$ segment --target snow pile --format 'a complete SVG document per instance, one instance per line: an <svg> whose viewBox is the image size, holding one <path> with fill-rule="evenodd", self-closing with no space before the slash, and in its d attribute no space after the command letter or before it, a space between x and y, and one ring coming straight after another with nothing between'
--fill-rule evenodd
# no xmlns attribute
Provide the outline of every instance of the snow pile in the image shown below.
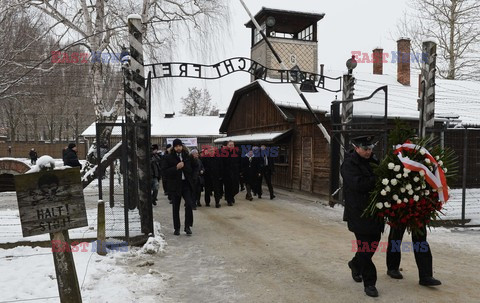
<svg viewBox="0 0 480 303"><path fill-rule="evenodd" d="M25 173L35 173L45 169L49 170L53 170L55 167L55 161L51 156L45 155L38 158L36 164L28 171Z"/></svg>
<svg viewBox="0 0 480 303"><path fill-rule="evenodd" d="M144 254L156 254L159 252L163 253L164 251L165 253L166 240L165 242L164 236L160 231L161 227L159 222L154 222L154 226L155 236L153 237L149 237L147 241L141 249L140 252Z"/></svg>

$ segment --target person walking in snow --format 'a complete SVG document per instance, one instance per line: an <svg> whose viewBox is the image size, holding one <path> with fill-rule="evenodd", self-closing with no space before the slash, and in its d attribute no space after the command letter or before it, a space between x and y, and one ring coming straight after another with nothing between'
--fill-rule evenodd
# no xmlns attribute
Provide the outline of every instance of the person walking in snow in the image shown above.
<svg viewBox="0 0 480 303"><path fill-rule="evenodd" d="M181 225L179 212L180 212L181 199L184 198L185 208L185 225L184 230L188 236L192 234L191 228L193 225L193 213L192 209L193 201L192 194L193 190L192 167L192 162L190 157L183 145L182 141L178 138L173 141L173 148L169 154L165 156L162 166L163 177L167 179L167 191L172 201L172 206L174 230L174 235L180 235L180 229Z"/></svg>
<svg viewBox="0 0 480 303"><path fill-rule="evenodd" d="M245 182L246 190L246 199L250 201L254 200L253 199L252 194L252 189L258 193L258 189L254 188L258 185L258 179L261 177L260 164L259 158L254 156L253 150L249 150L241 159L241 174Z"/></svg>
<svg viewBox="0 0 480 303"><path fill-rule="evenodd" d="M162 158L159 152L159 149L157 144L153 144L152 146L151 157L151 174L152 182L151 180L152 188L152 203L153 205L157 205L156 201L157 201L158 192L159 188L159 182L161 178L161 166Z"/></svg>
<svg viewBox="0 0 480 303"><path fill-rule="evenodd" d="M223 178L223 163L222 158L215 156L218 152L217 148L213 146L208 146L203 148L201 160L205 170L204 176L205 184L205 192L204 197L206 206L210 206L212 193L215 201L215 208L221 208L220 202L223 194L222 188Z"/></svg>
<svg viewBox="0 0 480 303"><path fill-rule="evenodd" d="M75 143L69 143L67 148L64 152L63 156L64 166L77 167L82 167L82 166L78 159L77 152L77 147Z"/></svg>
<svg viewBox="0 0 480 303"><path fill-rule="evenodd" d="M345 202L344 217L348 224L348 229L353 232L358 243L365 247L372 248L364 250L358 250L352 260L347 263L351 270L352 277L355 282L363 282L365 293L369 296L374 297L378 297L378 292L375 286L377 278L377 271L372 259L375 252L374 245L379 242L384 228L384 221L378 221L374 218L361 216L369 203L369 194L374 188L377 177L374 173L371 163L379 163L372 151L374 146L373 141L373 136L363 136L352 139L354 150L349 153L345 153L345 159L341 166L341 174L343 178L343 189Z"/></svg>
<svg viewBox="0 0 480 303"><path fill-rule="evenodd" d="M201 207L202 205L200 201L201 195L202 190L204 186L204 175L205 169L199 157L198 149L192 149L190 153L192 160L192 178L194 183L193 186L193 199L194 197L193 209L196 210L196 206Z"/></svg>
<svg viewBox="0 0 480 303"><path fill-rule="evenodd" d="M31 165L35 165L38 158L38 155L34 148L32 148L29 153L29 156L31 160Z"/></svg>
<svg viewBox="0 0 480 303"><path fill-rule="evenodd" d="M239 191L240 164L240 160L241 156L239 153L239 149L235 145L233 141L229 141L226 146L223 146L221 154L223 163L223 177L225 198L228 206L232 206L235 202L235 196Z"/></svg>

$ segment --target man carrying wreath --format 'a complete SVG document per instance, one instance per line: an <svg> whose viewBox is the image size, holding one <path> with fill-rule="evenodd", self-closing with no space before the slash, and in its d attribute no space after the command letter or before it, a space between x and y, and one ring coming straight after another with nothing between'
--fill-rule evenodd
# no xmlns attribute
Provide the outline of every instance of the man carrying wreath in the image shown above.
<svg viewBox="0 0 480 303"><path fill-rule="evenodd" d="M372 261L372 259L384 228L383 220L379 221L375 218L361 216L369 203L370 192L374 189L377 177L374 173L371 163L379 163L373 153L374 141L374 136L363 136L351 139L355 150L345 154L345 158L341 168L341 174L343 178L343 189L345 204L345 209L344 220L347 221L349 230L354 233L358 244L369 249L359 249L353 258L348 264L351 270L353 279L357 282L362 282L363 279L365 293L369 296L374 297L378 297L378 292L375 286L377 278L376 268Z"/></svg>

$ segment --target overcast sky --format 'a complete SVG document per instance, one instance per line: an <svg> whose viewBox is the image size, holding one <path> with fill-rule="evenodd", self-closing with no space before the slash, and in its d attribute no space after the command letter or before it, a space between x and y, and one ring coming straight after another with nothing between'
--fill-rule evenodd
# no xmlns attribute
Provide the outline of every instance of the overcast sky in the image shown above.
<svg viewBox="0 0 480 303"><path fill-rule="evenodd" d="M263 7L318 13L325 13L325 17L318 22L319 63L325 64L325 74L342 72L346 70L345 63L353 51L371 52L377 46L383 47L384 51L390 53L396 50L396 26L407 7L407 0L371 0L367 1L349 0L323 1L317 0L244 0L250 11L254 15ZM182 107L180 98L187 96L189 87L207 88L212 96L213 102L217 104L220 109L226 109L235 90L249 83L251 77L246 73L235 73L218 80L204 80L176 78L163 85L173 85L174 95L169 97L154 94L152 112L155 116L173 109L178 116ZM222 41L208 59L188 51L178 52L172 57L173 61L190 62L195 62L203 64L212 64L236 56L250 57L250 30L243 25L250 19L238 0L227 0L232 9L228 32L223 33ZM388 63L384 65L384 74L396 74L396 64ZM355 72L372 72L372 64L359 64ZM182 50L188 49L185 45Z"/></svg>

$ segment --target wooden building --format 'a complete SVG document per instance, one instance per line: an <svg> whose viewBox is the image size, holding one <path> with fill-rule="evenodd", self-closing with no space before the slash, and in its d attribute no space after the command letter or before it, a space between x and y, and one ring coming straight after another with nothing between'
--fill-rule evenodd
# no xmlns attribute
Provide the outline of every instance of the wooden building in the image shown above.
<svg viewBox="0 0 480 303"><path fill-rule="evenodd" d="M216 142L232 140L237 144L265 144L271 146L278 146L279 152L275 165L275 172L272 182L277 186L289 189L294 189L321 194L328 194L329 174L329 146L316 124L312 115L298 104L283 105L268 95L269 89L277 89L281 86L292 93L289 89L294 90L291 84L270 84L259 81L255 81L235 92L223 122L220 128L220 132L229 134L226 138L217 139ZM324 122L329 124L329 119L324 116L325 112L317 110L317 114L324 117Z"/></svg>

